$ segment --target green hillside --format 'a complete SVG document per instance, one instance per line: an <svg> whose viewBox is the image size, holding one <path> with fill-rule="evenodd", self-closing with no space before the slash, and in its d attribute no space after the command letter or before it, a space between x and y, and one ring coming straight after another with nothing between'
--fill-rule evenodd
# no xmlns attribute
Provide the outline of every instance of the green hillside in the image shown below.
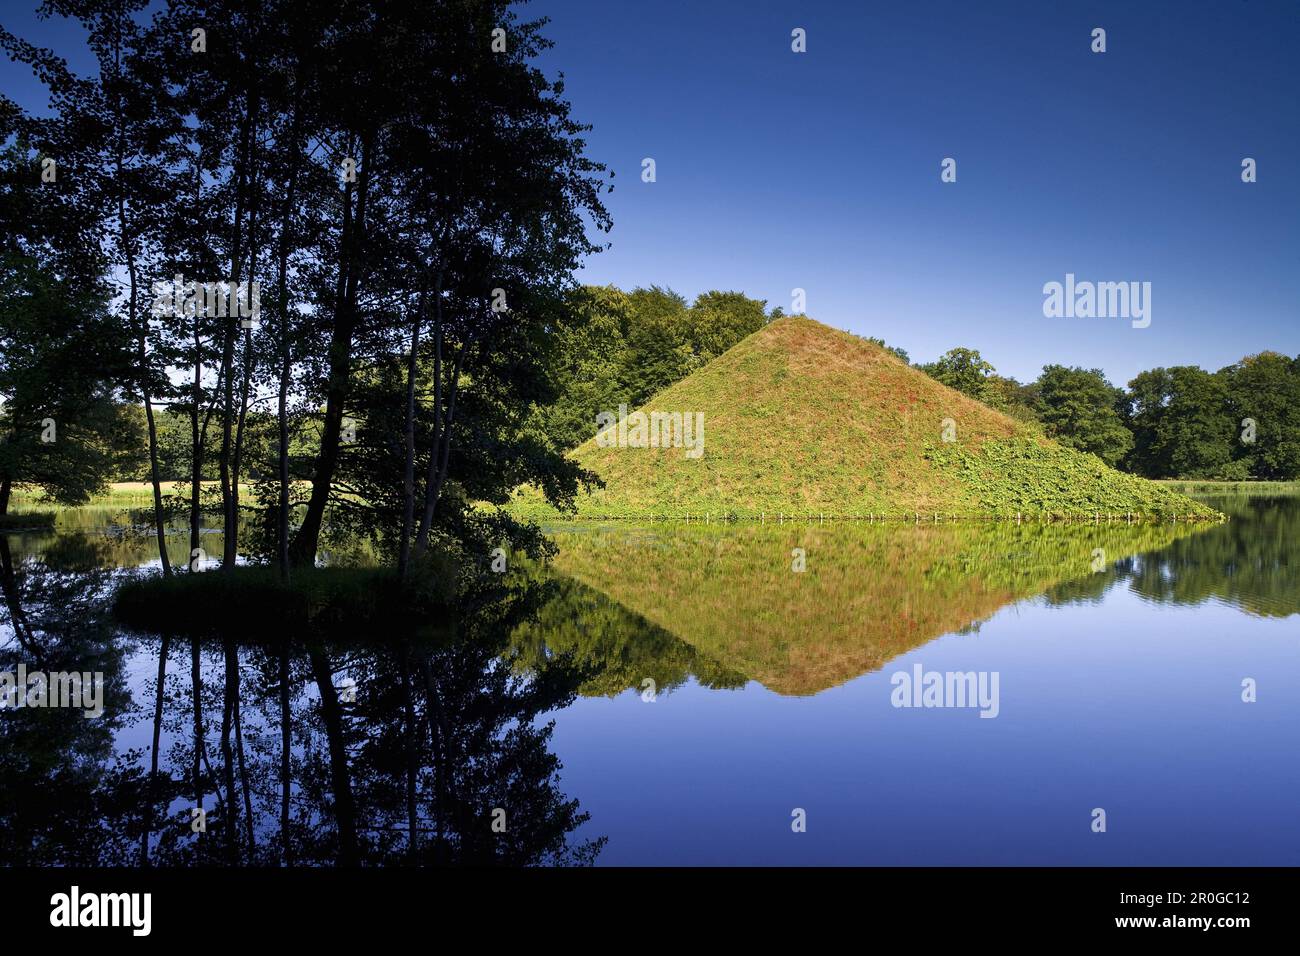
<svg viewBox="0 0 1300 956"><path fill-rule="evenodd" d="M941 384L872 343L804 317L786 317L765 326L701 369L656 395L641 410L703 414L703 453L696 456L683 447L603 447L593 438L574 450L573 457L604 480L605 488L579 496L579 517L668 517L697 516L756 518L789 514L888 519L1041 516L1064 518L1135 516L1218 520L1219 513L1155 483L1110 469L1095 457L1064 448L1032 429ZM537 497L524 491L515 504L521 512L545 515ZM617 430L608 428L602 442L616 441Z"/></svg>

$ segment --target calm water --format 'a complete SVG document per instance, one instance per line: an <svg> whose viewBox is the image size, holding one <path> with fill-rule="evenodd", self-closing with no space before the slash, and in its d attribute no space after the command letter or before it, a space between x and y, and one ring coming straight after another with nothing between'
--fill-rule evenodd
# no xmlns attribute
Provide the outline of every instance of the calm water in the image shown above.
<svg viewBox="0 0 1300 956"><path fill-rule="evenodd" d="M147 564L149 542L115 525L111 511L67 515L58 533L8 536L0 669L103 670L108 682L104 717L84 720L79 711L24 709L0 714L0 862L194 862L596 862L602 864L1298 864L1300 779L1300 498L1214 500L1233 520L1217 527L801 525L557 528L554 572L522 575L516 595L474 620L436 621L418 635L358 634L352 641L263 648L232 635L198 641L121 633L101 609L119 569ZM934 699L973 706L894 706L926 699L900 682L932 673L971 676L985 700ZM202 806L207 833L194 834L193 807ZM166 650L167 673L159 694L158 659ZM1105 833L1093 832L1096 809L1105 810Z"/></svg>

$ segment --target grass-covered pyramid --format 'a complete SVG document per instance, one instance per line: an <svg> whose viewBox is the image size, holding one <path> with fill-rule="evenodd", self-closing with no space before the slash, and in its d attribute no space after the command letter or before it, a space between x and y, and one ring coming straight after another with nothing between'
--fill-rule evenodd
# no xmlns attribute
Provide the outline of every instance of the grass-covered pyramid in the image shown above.
<svg viewBox="0 0 1300 956"><path fill-rule="evenodd" d="M574 449L573 457L604 480L605 488L580 495L577 517L674 517L753 518L785 514L883 518L984 517L1136 517L1219 518L1211 509L1147 480L1115 471L1093 456L1060 446L1041 433L941 384L872 343L804 317L787 317L769 324L693 374L656 395L641 412L704 413L703 454L694 457L681 447L618 447L614 428ZM523 493L518 503L522 511L536 510L534 497Z"/></svg>

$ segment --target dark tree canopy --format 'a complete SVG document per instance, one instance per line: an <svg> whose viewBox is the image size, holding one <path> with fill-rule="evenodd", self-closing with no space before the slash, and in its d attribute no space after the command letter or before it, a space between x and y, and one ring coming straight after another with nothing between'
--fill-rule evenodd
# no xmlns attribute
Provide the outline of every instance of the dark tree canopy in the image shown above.
<svg viewBox="0 0 1300 956"><path fill-rule="evenodd" d="M1068 368L1060 365L1049 365L1044 368L1036 384L1042 422L1048 435L1069 447L1094 454L1112 467L1117 465L1132 448L1133 440L1120 415L1123 392L1111 385L1099 369Z"/></svg>

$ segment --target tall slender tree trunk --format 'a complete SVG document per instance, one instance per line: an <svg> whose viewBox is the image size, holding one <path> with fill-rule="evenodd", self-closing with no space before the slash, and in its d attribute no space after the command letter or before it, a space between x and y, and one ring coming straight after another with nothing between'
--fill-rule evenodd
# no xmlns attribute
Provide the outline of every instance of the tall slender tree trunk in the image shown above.
<svg viewBox="0 0 1300 956"><path fill-rule="evenodd" d="M434 368L433 373L434 395L434 415L430 451L426 469L425 484L426 500L417 533L415 547L417 554L423 554L427 548L428 538L434 512L428 506L428 494L436 479L437 469L437 450L442 430L442 412L443 327L442 274L440 270L435 283L434 314Z"/></svg>
<svg viewBox="0 0 1300 956"><path fill-rule="evenodd" d="M415 432L416 382L420 336L426 302L426 290L422 290L419 305L414 314L411 332L411 345L408 360L404 443L403 516L399 554L399 578L405 580L408 570L415 519Z"/></svg>
<svg viewBox="0 0 1300 956"><path fill-rule="evenodd" d="M141 386L145 411L150 462L150 475L154 512L154 523L163 577L170 577L172 572L166 537L166 527L161 492L157 432L148 379L147 331L142 327L138 342L138 357L142 380ZM131 303L129 307L130 320L134 326L136 284L136 273L133 254L128 253L129 291Z"/></svg>
<svg viewBox="0 0 1300 956"><path fill-rule="evenodd" d="M249 257L247 278L250 315L244 329L242 376L234 444L232 467L232 510L235 516L235 532L237 536L245 429L253 374L256 362L253 346L253 319L251 315L252 289L257 276L259 255L258 226L260 203L260 194L258 168L258 152L255 139L249 161L251 169L251 192L248 235ZM260 113L260 97L254 100L254 114L251 126L256 127ZM241 317L241 325L246 320Z"/></svg>
<svg viewBox="0 0 1300 956"><path fill-rule="evenodd" d="M141 389L145 411L150 462L150 475L154 512L154 523L163 577L170 577L172 573L166 538L166 527L161 494L157 432L150 391L147 342L148 332L148 320L146 316L142 321L138 336L137 357L141 379ZM124 196L119 196L119 220L121 239L125 250L128 272L128 326L135 329L137 300L137 273L132 239L127 232Z"/></svg>
<svg viewBox="0 0 1300 956"><path fill-rule="evenodd" d="M203 391L202 386L203 364L203 348L201 314L195 309L192 328L192 340L193 344L190 423L191 443L188 565L191 571L199 569L199 552L201 548L202 516L201 487L203 468L207 451L207 430L209 415L203 412ZM202 153L195 160L194 191L195 208L200 208L202 193ZM191 261L198 261L191 248Z"/></svg>
<svg viewBox="0 0 1300 956"><path fill-rule="evenodd" d="M171 577L171 568L167 546L159 474L156 424L154 418L150 393L148 358L148 319L146 315L138 330L138 354L140 382L146 416L150 461L150 472L154 510L154 522L163 577ZM120 92L116 98L119 121L116 131L115 169L118 198L117 206L119 237L128 272L128 328L136 332L137 284L134 237L128 227L125 189L126 117ZM114 78L121 81L122 35L120 27L114 34Z"/></svg>
<svg viewBox="0 0 1300 956"><path fill-rule="evenodd" d="M255 360L252 341L252 328L245 329L243 379L241 385L232 463L232 494L234 511L238 515L240 492L239 487L242 475L245 428L251 387L251 381Z"/></svg>
<svg viewBox="0 0 1300 956"><path fill-rule="evenodd" d="M154 508L155 530L158 544L161 566L164 577L171 577L172 569L167 547L165 519L162 502L156 425L151 400L146 386L144 397L144 403L148 434L152 493Z"/></svg>
<svg viewBox="0 0 1300 956"><path fill-rule="evenodd" d="M295 565L308 566L314 563L326 508L338 459L344 407L350 393L351 357L352 343L358 319L356 305L361 264L359 248L366 229L366 212L371 148L367 138L362 144L357 189L356 215L354 223L351 214L352 183L346 184L343 231L341 237L342 256L341 279L330 343L325 415L311 493L302 523L291 546L291 560Z"/></svg>
<svg viewBox="0 0 1300 956"><path fill-rule="evenodd" d="M237 500L232 489L232 468L234 417L234 356L238 319L228 315L224 334L221 369L224 385L222 425L222 441L219 459L219 467L223 507L223 572L232 573L236 565L238 524ZM245 214L249 184L249 168L253 120L253 94L250 88L246 92L244 113L241 119L241 139L236 167L236 202L232 229L230 263L232 284L239 284L242 265L243 218Z"/></svg>
<svg viewBox="0 0 1300 956"><path fill-rule="evenodd" d="M201 487L203 463L206 453L206 419L201 419L202 390L201 386L202 366L201 338L196 315L194 334L194 379L192 387L191 432L190 502L189 517L189 547L190 567L192 571L197 569L201 534Z"/></svg>
<svg viewBox="0 0 1300 956"><path fill-rule="evenodd" d="M277 305L279 325L279 360L277 401L278 463L277 556L282 581L288 582L290 575L289 541L290 507L289 443L287 405L291 369L290 318L287 284L289 246L299 166L301 125L301 77L296 77L293 121L290 138L291 162L284 207L279 228L277 263Z"/></svg>
<svg viewBox="0 0 1300 956"><path fill-rule="evenodd" d="M280 363L277 402L278 450L277 557L282 582L288 583L290 575L289 535L291 502L290 497L289 446L287 402L291 362L287 326L287 315L281 315Z"/></svg>
<svg viewBox="0 0 1300 956"><path fill-rule="evenodd" d="M458 351L449 375L446 389L448 396L446 413L440 417L435 414L435 431L431 449L426 481L424 508L416 544L416 553L423 554L427 549L429 536L442 488L447 477L450 461L452 429L454 425L459 381L464 359L473 345L473 338L467 338ZM443 363L440 358L436 360L436 368L440 368ZM442 391L440 378L436 391L439 395Z"/></svg>

